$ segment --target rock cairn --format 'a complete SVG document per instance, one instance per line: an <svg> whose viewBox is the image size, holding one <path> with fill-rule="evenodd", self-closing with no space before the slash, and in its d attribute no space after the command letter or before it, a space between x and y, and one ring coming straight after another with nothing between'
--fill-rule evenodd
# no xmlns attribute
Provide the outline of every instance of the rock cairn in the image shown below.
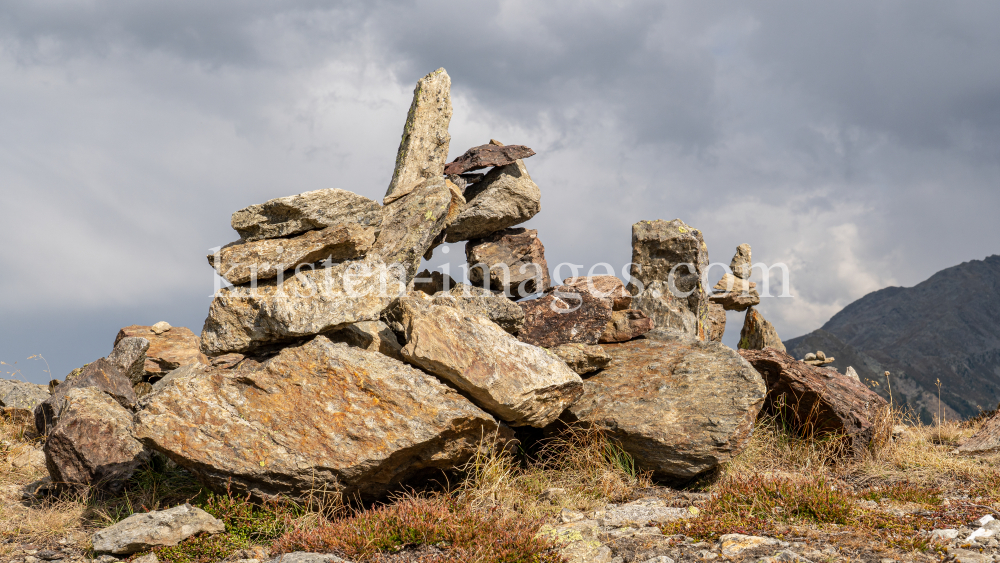
<svg viewBox="0 0 1000 563"><path fill-rule="evenodd" d="M477 454L485 439L504 447L526 427L554 431L569 423L599 428L631 455L637 469L664 479L686 480L718 467L744 448L770 385L744 356L720 343L728 310L747 311L741 348L783 348L775 331L753 308L760 300L750 276L750 246L738 246L731 273L711 291L703 285L709 254L701 232L678 219L637 222L632 229L633 264L629 286L612 275L551 280L539 232L517 226L541 211L541 193L524 164L533 149L494 141L469 149L449 164L450 78L442 68L418 80L387 193L381 203L335 187L282 197L236 211L230 222L240 238L207 257L212 268L232 284L214 295L201 335L163 323L122 328L110 355L89 364L50 388L0 389L5 409L32 409L38 431L49 436L44 455L54 481L116 489L150 455L164 456L190 471L208 488L263 499L279 495L297 498L321 490L361 499L377 499L400 487L442 478ZM464 241L472 286L419 267L441 243Z"/></svg>

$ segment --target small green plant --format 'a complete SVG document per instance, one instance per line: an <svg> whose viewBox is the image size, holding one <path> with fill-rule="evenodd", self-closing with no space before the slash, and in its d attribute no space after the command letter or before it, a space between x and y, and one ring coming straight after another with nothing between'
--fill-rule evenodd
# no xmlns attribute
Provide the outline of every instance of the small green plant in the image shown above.
<svg viewBox="0 0 1000 563"><path fill-rule="evenodd" d="M879 501L884 498L901 502L910 502L935 506L942 504L940 488L924 486L908 482L898 482L883 488L875 488L867 490L860 495L861 499Z"/></svg>

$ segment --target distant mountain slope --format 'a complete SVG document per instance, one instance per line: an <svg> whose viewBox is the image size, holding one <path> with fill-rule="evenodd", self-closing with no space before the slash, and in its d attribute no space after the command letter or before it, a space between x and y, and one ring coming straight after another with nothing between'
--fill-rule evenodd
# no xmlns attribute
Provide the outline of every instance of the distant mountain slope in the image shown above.
<svg viewBox="0 0 1000 563"><path fill-rule="evenodd" d="M845 307L819 330L784 342L790 353L799 358L818 349L837 359L833 365L841 371L851 364L862 378L880 382L878 389L884 395L886 382L882 372L890 370L895 400L905 399L928 423L931 414L937 412L937 379L941 381L941 399L951 410L948 415L974 416L981 409L994 409L1000 401L1000 256L995 255L982 260L973 260L941 271L912 288L890 287L869 294Z"/></svg>

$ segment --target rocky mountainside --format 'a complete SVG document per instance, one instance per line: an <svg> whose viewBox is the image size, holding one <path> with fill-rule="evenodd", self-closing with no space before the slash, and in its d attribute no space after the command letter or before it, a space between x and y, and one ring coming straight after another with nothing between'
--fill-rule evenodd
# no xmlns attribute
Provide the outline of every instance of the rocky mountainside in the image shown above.
<svg viewBox="0 0 1000 563"><path fill-rule="evenodd" d="M1000 256L994 255L982 260L973 260L941 271L912 288L888 287L867 295L844 308L820 329L785 342L787 348L796 358L820 350L836 359L831 365L842 372L852 365L863 381L878 382L877 391L887 397L887 383L883 373L889 371L895 401L905 401L926 424L937 416L938 379L943 412L950 416L968 417L997 406L1000 401Z"/></svg>

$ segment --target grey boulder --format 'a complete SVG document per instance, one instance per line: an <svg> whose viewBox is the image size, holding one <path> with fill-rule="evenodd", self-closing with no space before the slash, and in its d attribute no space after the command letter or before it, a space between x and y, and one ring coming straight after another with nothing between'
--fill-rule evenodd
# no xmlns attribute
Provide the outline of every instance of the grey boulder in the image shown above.
<svg viewBox="0 0 1000 563"><path fill-rule="evenodd" d="M141 337L125 337L118 340L107 360L121 371L124 376L130 380L133 386L142 382L145 374L145 365L150 344L148 339Z"/></svg>
<svg viewBox="0 0 1000 563"><path fill-rule="evenodd" d="M485 237L493 233L519 224L528 220L540 211L540 190L532 180L522 160L518 160L514 163L492 169L483 180L466 189L465 196L467 203L462 211L446 230L446 241L456 242Z"/></svg>
<svg viewBox="0 0 1000 563"><path fill-rule="evenodd" d="M184 504L168 509L134 514L123 520L94 534L92 540L94 551L100 553L109 553L117 555L126 555L158 547L173 546L198 533L217 534L225 531L224 523L199 508Z"/></svg>
<svg viewBox="0 0 1000 563"><path fill-rule="evenodd" d="M17 380L0 379L0 414L19 420L31 420L35 408L49 398L50 394L47 386L29 383Z"/></svg>
<svg viewBox="0 0 1000 563"><path fill-rule="evenodd" d="M698 335L698 319L691 310L686 299L675 296L666 281L655 280L646 286L642 292L632 298L632 307L643 312L653 321L655 328L668 330L687 335L695 339Z"/></svg>
<svg viewBox="0 0 1000 563"><path fill-rule="evenodd" d="M232 215L231 225L245 241L285 237L341 224L355 224L365 226L378 227L381 220L381 207L377 202L345 190L330 188L274 199L239 210Z"/></svg>

